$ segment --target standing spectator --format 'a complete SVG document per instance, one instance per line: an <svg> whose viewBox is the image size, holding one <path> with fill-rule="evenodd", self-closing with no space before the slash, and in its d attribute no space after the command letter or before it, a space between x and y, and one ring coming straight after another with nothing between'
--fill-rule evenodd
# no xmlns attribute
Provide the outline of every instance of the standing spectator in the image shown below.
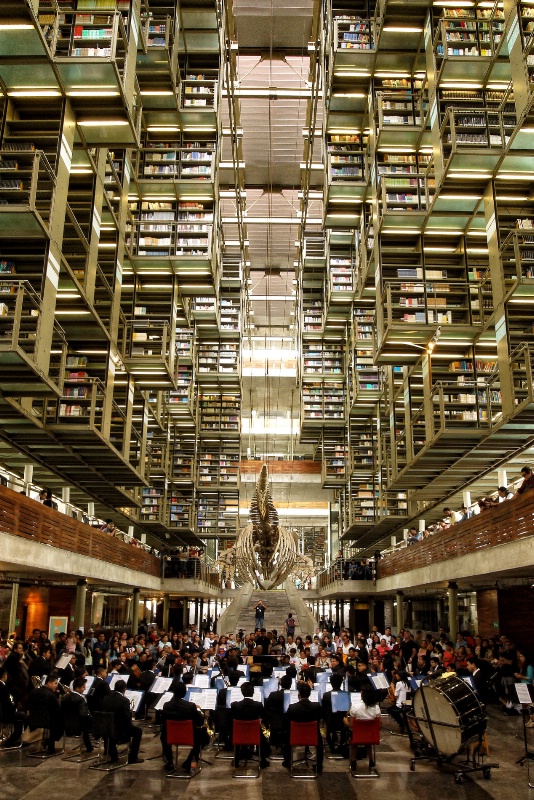
<svg viewBox="0 0 534 800"><path fill-rule="evenodd" d="M518 497L526 491L534 489L534 474L529 466L525 466L521 469L521 473L523 480L522 484L518 488L514 496L514 499Z"/></svg>
<svg viewBox="0 0 534 800"><path fill-rule="evenodd" d="M289 636L293 637L295 632L295 620L293 616L292 612L290 612L287 619L285 623L286 627L286 636L289 637Z"/></svg>
<svg viewBox="0 0 534 800"><path fill-rule="evenodd" d="M507 500L513 499L514 495L507 487L502 486L498 488L498 502L501 503Z"/></svg>
<svg viewBox="0 0 534 800"><path fill-rule="evenodd" d="M262 600L259 600L255 608L255 622L254 626L256 630L264 627L264 620L265 612L266 608Z"/></svg>

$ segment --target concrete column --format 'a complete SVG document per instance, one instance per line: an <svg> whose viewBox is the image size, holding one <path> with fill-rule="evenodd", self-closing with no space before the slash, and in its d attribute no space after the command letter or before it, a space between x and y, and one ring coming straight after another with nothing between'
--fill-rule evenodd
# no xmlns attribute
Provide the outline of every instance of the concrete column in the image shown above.
<svg viewBox="0 0 534 800"><path fill-rule="evenodd" d="M93 599L91 617L91 625L93 626L96 624L101 624L102 620L103 609L104 603L104 595L100 593L93 594Z"/></svg>
<svg viewBox="0 0 534 800"><path fill-rule="evenodd" d="M70 487L65 486L67 487L62 487L62 500L66 505L70 504Z"/></svg>
<svg viewBox="0 0 534 800"><path fill-rule="evenodd" d="M396 593L396 616L397 634L399 633L400 629L404 627L404 594L401 590Z"/></svg>
<svg viewBox="0 0 534 800"><path fill-rule="evenodd" d="M199 624L198 622L199 633L201 632L202 628L203 618L204 602L202 598L200 599L199 608Z"/></svg>
<svg viewBox="0 0 534 800"><path fill-rule="evenodd" d="M19 589L19 582L15 580L12 584L12 588L10 610L8 628L8 633L14 632L16 628L17 614L18 601Z"/></svg>
<svg viewBox="0 0 534 800"><path fill-rule="evenodd" d="M89 517L94 517L95 515L95 506L94 502L89 502L87 505L87 512Z"/></svg>
<svg viewBox="0 0 534 800"><path fill-rule="evenodd" d="M454 581L449 582L447 591L448 595L449 617L449 635L452 641L455 641L456 634L459 630L458 615L458 586Z"/></svg>
<svg viewBox="0 0 534 800"><path fill-rule="evenodd" d="M33 464L29 464L24 466L24 489L25 493L29 496L30 490L33 480Z"/></svg>
<svg viewBox="0 0 534 800"><path fill-rule="evenodd" d="M371 632L374 625L375 624L374 619L375 613L374 615L375 609L375 602L373 598L369 598L369 632Z"/></svg>
<svg viewBox="0 0 534 800"><path fill-rule="evenodd" d="M420 519L418 522L419 528L419 532L424 532L426 526L425 524L425 520Z"/></svg>
<svg viewBox="0 0 534 800"><path fill-rule="evenodd" d="M469 491L464 491L462 494L463 500L463 504L467 507L465 508L469 509L471 505L471 492Z"/></svg>
<svg viewBox="0 0 534 800"><path fill-rule="evenodd" d="M169 594L164 594L163 599L163 613L162 624L165 631L168 631L169 621L169 609L170 601Z"/></svg>
<svg viewBox="0 0 534 800"><path fill-rule="evenodd" d="M87 590L87 583L85 579L77 581L75 604L75 613L74 624L75 630L79 629L84 630L85 610Z"/></svg>
<svg viewBox="0 0 534 800"><path fill-rule="evenodd" d="M135 636L137 635L139 624L139 614L140 592L139 588L134 588L132 596L131 622L132 630L132 635Z"/></svg>
<svg viewBox="0 0 534 800"><path fill-rule="evenodd" d="M498 485L501 486L507 487L508 483L507 474L507 470L505 469L501 469L503 470L498 470Z"/></svg>
<svg viewBox="0 0 534 800"><path fill-rule="evenodd" d="M396 547L396 536L394 535L392 535L390 539L390 544L392 548Z"/></svg>

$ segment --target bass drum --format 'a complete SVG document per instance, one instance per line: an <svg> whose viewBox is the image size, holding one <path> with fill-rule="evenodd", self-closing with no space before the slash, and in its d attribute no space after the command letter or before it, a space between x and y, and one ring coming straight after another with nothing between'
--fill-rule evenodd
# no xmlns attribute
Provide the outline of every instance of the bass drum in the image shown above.
<svg viewBox="0 0 534 800"><path fill-rule="evenodd" d="M413 698L413 713L420 731L423 736L432 747L436 747L439 753L449 757L457 754L464 745L479 738L486 728L486 714L471 687L459 677L452 676L447 678L441 678L420 686Z"/></svg>

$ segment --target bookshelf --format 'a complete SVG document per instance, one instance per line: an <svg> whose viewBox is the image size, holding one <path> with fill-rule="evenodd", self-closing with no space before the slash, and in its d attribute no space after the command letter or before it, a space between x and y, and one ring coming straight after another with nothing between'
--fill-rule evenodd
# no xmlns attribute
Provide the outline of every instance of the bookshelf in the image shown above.
<svg viewBox="0 0 534 800"><path fill-rule="evenodd" d="M172 484L168 487L167 494L167 525L170 530L181 531L190 531L194 528L195 502L193 492L183 489Z"/></svg>
<svg viewBox="0 0 534 800"><path fill-rule="evenodd" d="M214 492L200 490L198 494L198 499L196 523L196 534L203 539L212 538L235 539L237 528L239 512L239 496L237 492L228 491Z"/></svg>
<svg viewBox="0 0 534 800"><path fill-rule="evenodd" d="M197 487L202 488L223 489L228 487L237 489L239 482L239 474L240 456L238 440L211 440L201 439L198 450L197 465Z"/></svg>
<svg viewBox="0 0 534 800"><path fill-rule="evenodd" d="M325 340L314 340L302 342L302 373L304 376L311 375L344 375L345 349L344 345L333 341Z"/></svg>
<svg viewBox="0 0 534 800"><path fill-rule="evenodd" d="M341 425L345 423L346 415L345 409L346 401L346 391L344 381L339 381L319 380L315 381L306 381L302 388L302 427L313 423L319 424L336 422Z"/></svg>
<svg viewBox="0 0 534 800"><path fill-rule="evenodd" d="M187 256L208 256L211 251L213 220L213 208L211 203L191 201L135 201L130 204L133 221L133 229L131 238L128 242L134 256L164 257Z"/></svg>
<svg viewBox="0 0 534 800"><path fill-rule="evenodd" d="M212 340L208 341L199 341L197 348L197 376L198 380L209 379L217 376L222 379L237 379L239 375L240 354L240 348L239 344L226 341Z"/></svg>
<svg viewBox="0 0 534 800"><path fill-rule="evenodd" d="M222 435L226 438L240 436L241 408L241 399L238 393L221 393L199 394L197 401L198 415L198 428L201 435Z"/></svg>
<svg viewBox="0 0 534 800"><path fill-rule="evenodd" d="M197 442L194 430L185 429L171 420L170 431L170 456L171 462L170 477L173 483L177 486L185 486L192 487L195 481L196 460L197 450Z"/></svg>

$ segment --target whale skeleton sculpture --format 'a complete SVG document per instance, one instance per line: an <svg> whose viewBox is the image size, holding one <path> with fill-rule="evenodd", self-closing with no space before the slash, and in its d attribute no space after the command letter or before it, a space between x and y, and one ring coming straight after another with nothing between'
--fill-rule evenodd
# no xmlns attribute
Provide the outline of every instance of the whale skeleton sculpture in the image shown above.
<svg viewBox="0 0 534 800"><path fill-rule="evenodd" d="M308 572L313 571L313 565L310 559L298 553L298 541L297 536L280 525L277 511L274 506L268 484L268 467L264 464L261 469L250 507L250 523L238 535L235 545L232 549L232 559L241 577L245 577L253 584L258 583L261 589L273 589L293 573L297 573L303 570Z"/></svg>

